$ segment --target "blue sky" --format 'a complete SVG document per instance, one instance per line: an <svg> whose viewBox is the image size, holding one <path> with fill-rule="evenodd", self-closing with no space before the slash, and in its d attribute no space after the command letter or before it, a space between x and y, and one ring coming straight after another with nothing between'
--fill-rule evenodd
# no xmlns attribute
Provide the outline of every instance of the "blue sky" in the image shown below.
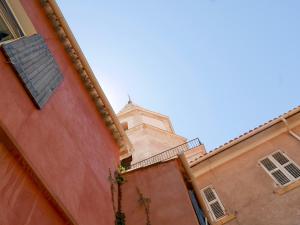
<svg viewBox="0 0 300 225"><path fill-rule="evenodd" d="M299 97L300 67L300 0L290 0L180 0L112 0L108 1L94 0L71 0L73 1L57 0L69 24L108 98L117 113L127 102L127 94L130 94L135 103L149 109L170 116L177 133L190 139L197 137L206 145L207 150L211 150L233 138L279 115L300 104Z"/></svg>

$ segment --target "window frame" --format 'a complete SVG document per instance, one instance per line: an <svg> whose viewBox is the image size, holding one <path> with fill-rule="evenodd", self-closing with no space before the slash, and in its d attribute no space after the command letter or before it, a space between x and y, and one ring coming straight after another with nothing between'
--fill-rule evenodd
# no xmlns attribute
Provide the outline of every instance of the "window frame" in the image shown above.
<svg viewBox="0 0 300 225"><path fill-rule="evenodd" d="M224 206L217 193L215 189L212 185L208 185L200 190L201 195L203 200L204 200L205 205L210 217L210 218L213 222L217 222L217 221L221 220L227 216L229 216L228 215ZM221 207L222 211L223 209L224 215L222 217L218 218L217 219L211 207L211 204L215 202L218 202ZM216 199L209 202L204 192L204 191L209 188L210 188L214 195Z"/></svg>
<svg viewBox="0 0 300 225"><path fill-rule="evenodd" d="M12 9L7 0L0 0L0 2L3 2L5 9L6 7L9 11L10 12L5 12L0 9L0 15L1 19L4 23L7 28L11 34L12 38L4 41L0 41L0 43L7 42L21 37L25 35L25 33L21 26L20 25L15 14ZM16 23L13 25L17 26L18 31L14 28L11 22ZM9 21L9 19L11 20L13 21Z"/></svg>
<svg viewBox="0 0 300 225"><path fill-rule="evenodd" d="M275 184L281 187L285 187L299 180L300 180L300 176L297 178L293 177L284 167L290 164L294 164L300 171L300 168L298 164L285 154L285 152L279 149L280 150L275 151L260 159L258 160L259 164L263 169L275 182ZM272 172L276 171L280 170L290 181L284 184L281 184L272 174ZM288 161L282 165L272 156L277 153L281 153ZM264 161L265 159L269 159L276 167L275 169L269 171L262 163L263 159Z"/></svg>
<svg viewBox="0 0 300 225"><path fill-rule="evenodd" d="M11 24L7 19L7 16L5 12L0 11L0 16L2 20L3 20L9 31L13 37L13 38L4 41L0 41L0 45L13 41L17 39L25 36L29 36L37 33L31 21L21 3L19 0L2 0L9 11L9 15L19 30L20 31L15 31L15 30Z"/></svg>

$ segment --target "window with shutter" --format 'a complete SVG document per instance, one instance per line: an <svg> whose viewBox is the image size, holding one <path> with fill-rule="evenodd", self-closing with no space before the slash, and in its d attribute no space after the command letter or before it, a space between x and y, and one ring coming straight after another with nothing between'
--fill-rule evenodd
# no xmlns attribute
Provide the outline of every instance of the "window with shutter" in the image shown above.
<svg viewBox="0 0 300 225"><path fill-rule="evenodd" d="M2 46L3 51L8 58L20 79L21 80L30 96L39 109L42 109L64 78L55 59L51 53L44 39L41 35L36 34L28 37L23 37L8 43L4 43Z"/></svg>
<svg viewBox="0 0 300 225"><path fill-rule="evenodd" d="M211 219L214 221L218 220L222 218L226 215L224 207L221 202L213 187L209 186L201 190L201 192L202 196L205 201L207 208L211 216Z"/></svg>
<svg viewBox="0 0 300 225"><path fill-rule="evenodd" d="M277 184L281 186L285 186L299 179L300 179L300 171L299 167L295 162L290 159L281 151L277 151L260 160L260 164L265 170L273 179Z"/></svg>

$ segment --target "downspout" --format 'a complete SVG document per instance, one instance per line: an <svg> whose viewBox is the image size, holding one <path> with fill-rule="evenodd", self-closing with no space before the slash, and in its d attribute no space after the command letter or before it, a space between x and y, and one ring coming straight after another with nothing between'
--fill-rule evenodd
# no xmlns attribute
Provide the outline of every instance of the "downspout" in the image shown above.
<svg viewBox="0 0 300 225"><path fill-rule="evenodd" d="M291 136L292 136L298 140L299 142L300 140L300 136L298 135L293 131L291 129L289 126L288 122L287 121L284 117L279 118L282 120Z"/></svg>
<svg viewBox="0 0 300 225"><path fill-rule="evenodd" d="M202 199L200 190L197 185L196 179L193 174L191 170L188 162L184 154L185 153L182 153L178 155L181 162L188 176L191 181L192 186L194 191L195 191L196 197L198 201L198 202L201 206ZM207 222L207 218L205 216L205 218Z"/></svg>

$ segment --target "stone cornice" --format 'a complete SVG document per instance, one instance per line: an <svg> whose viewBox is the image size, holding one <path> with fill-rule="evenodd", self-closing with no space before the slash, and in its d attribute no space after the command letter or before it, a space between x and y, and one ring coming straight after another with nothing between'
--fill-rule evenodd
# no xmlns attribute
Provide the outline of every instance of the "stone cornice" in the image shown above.
<svg viewBox="0 0 300 225"><path fill-rule="evenodd" d="M198 160L192 163L191 168L195 176L199 176L214 168L219 166L247 152L279 135L284 133L288 131L284 123L281 119L281 117L285 118L288 122L291 130L292 129L300 125L300 109L299 107L277 118L250 132L246 136L246 134L239 139L237 139L235 143L226 144L223 148L218 149L205 155Z"/></svg>
<svg viewBox="0 0 300 225"><path fill-rule="evenodd" d="M135 107L123 112L118 113L117 115L120 120L123 118L129 117L130 115L134 116L134 113L138 113L142 115L148 116L148 117L156 119L160 118L168 123L170 129L174 134L175 132L172 123L169 117L165 115L148 110L136 105L132 105Z"/></svg>
<svg viewBox="0 0 300 225"><path fill-rule="evenodd" d="M138 125L127 130L126 132L129 136L132 132L133 133L140 130L145 129L153 130L160 133L171 137L175 137L179 139L182 139L185 143L186 139L186 138L183 137L174 133L172 133L170 132L156 127L148 124L142 124Z"/></svg>
<svg viewBox="0 0 300 225"><path fill-rule="evenodd" d="M40 0L41 3L57 34L65 49L73 63L74 66L80 76L83 83L87 91L91 97L97 108L104 120L106 125L111 132L118 145L120 149L121 154L130 154L132 150L132 146L130 142L110 104L98 82L96 79L94 74L81 50L76 40L55 1L56 0Z"/></svg>

